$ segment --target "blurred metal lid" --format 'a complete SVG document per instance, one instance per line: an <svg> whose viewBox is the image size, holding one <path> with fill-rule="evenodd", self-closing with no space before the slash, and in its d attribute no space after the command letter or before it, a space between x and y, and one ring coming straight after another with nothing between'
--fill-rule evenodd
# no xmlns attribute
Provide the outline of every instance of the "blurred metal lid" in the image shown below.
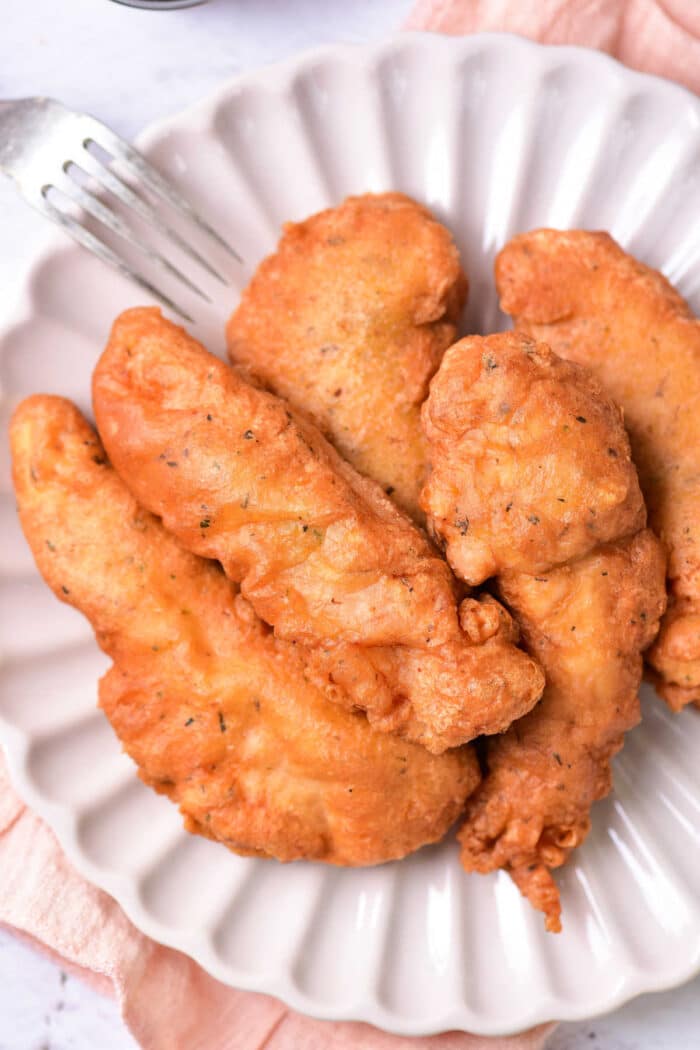
<svg viewBox="0 0 700 1050"><path fill-rule="evenodd" d="M114 2L138 8L154 10L165 10L189 7L204 3L207 0L112 0Z"/></svg>

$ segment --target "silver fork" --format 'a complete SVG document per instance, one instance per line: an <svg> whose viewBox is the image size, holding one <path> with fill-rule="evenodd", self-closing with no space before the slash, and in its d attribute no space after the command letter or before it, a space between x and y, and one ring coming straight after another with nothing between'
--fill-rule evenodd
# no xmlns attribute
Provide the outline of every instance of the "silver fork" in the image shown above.
<svg viewBox="0 0 700 1050"><path fill-rule="evenodd" d="M12 178L27 201L48 218L62 227L71 237L187 321L193 320L186 312L59 204L66 198L97 219L102 225L139 250L162 272L176 279L207 302L212 300L191 279L157 250L144 243L130 224L73 177L81 169L173 244L214 278L227 286L227 280L148 203L118 176L110 165L116 160L126 177L145 187L177 211L238 262L242 261L239 255L145 159L138 151L93 117L69 110L57 101L42 97L0 102L0 170ZM101 159L93 148L97 147L109 157ZM51 193L59 190L59 200Z"/></svg>

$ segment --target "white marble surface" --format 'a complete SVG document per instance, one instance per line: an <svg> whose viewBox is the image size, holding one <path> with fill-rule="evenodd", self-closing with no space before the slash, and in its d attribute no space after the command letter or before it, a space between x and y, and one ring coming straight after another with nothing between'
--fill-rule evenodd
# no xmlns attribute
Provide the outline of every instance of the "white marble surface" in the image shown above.
<svg viewBox="0 0 700 1050"><path fill-rule="evenodd" d="M183 107L238 71L265 64L321 43L371 39L394 31L410 8L410 0L211 0L204 6L174 12L142 12L103 0L13 0L3 0L3 31L0 37L0 97L49 94L76 108L93 112L126 136L134 135L145 123ZM7 932L0 930L0 1050L132 1050L136 1045L122 1024L116 1007ZM681 989L642 998L606 1018L559 1027L547 1050L697 1050L700 1045L700 979ZM43 221L20 203L9 183L0 182L0 288L0 312L11 308L20 273L44 233Z"/></svg>

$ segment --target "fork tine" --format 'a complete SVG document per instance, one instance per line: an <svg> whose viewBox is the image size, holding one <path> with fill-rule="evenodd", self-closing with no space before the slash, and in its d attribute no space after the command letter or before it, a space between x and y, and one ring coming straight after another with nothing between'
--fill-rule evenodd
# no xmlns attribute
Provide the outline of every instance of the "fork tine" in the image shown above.
<svg viewBox="0 0 700 1050"><path fill-rule="evenodd" d="M77 165L92 175L116 197L129 206L158 231L168 238L212 276L225 286L230 284L202 255L193 248L174 230L161 220L159 214L86 148L84 148Z"/></svg>
<svg viewBox="0 0 700 1050"><path fill-rule="evenodd" d="M45 198L41 192L25 193L25 199L34 207L52 221L60 226L77 242L88 249L127 278L137 284L150 295L157 299L167 308L189 323L194 323L194 319L179 307L168 297L143 276L129 267L102 241L81 225L71 216L61 211Z"/></svg>
<svg viewBox="0 0 700 1050"><path fill-rule="evenodd" d="M158 252L139 240L130 226L108 208L95 196L65 173L62 178L54 180L51 185L63 192L112 231L135 247L168 273L184 283L191 290L210 304L212 300L183 273Z"/></svg>
<svg viewBox="0 0 700 1050"><path fill-rule="evenodd" d="M242 258L221 236L210 224L200 216L184 197L179 194L170 184L138 151L95 118L89 117L89 121L94 130L94 141L109 153L131 165L142 181L154 192L170 203L174 207L185 213L189 218L239 262L242 263Z"/></svg>

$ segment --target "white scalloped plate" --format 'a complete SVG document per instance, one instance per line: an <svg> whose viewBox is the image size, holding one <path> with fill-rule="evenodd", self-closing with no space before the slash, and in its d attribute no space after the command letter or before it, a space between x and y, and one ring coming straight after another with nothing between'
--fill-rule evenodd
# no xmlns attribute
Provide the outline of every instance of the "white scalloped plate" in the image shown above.
<svg viewBox="0 0 700 1050"><path fill-rule="evenodd" d="M460 1028L490 1034L510 1032L550 1018L575 1019L610 1010L636 994L681 983L700 967L700 711L671 716L653 695L645 699L645 719L615 764L615 795L595 807L593 833L560 877L565 933L551 936L505 875L469 878L461 870L453 841L402 862L362 871L237 858L221 847L185 834L175 807L142 786L95 702L97 677L106 666L81 616L56 601L39 579L17 524L3 448L0 567L0 730L14 781L23 797L48 821L77 868L116 899L136 925L152 937L185 952L225 983L275 994L302 1011L332 1019L359 1019L411 1035ZM259 259L274 247L282 221L300 218L353 192L398 188L426 202L452 228L469 272L472 290L465 326L472 331L503 327L492 282L493 254L514 232L543 224L608 228L623 244L669 275L700 308L700 104L670 83L629 72L607 58L580 49L542 48L510 36L486 35L463 40L409 35L375 47L325 50L232 82L207 101L148 132L140 144L243 253L244 268L222 258L235 290L228 293L208 282L215 303L207 311L186 300L199 322L194 330L214 350L223 351L223 321ZM21 396L37 390L65 394L88 409L90 373L115 313L143 297L87 254L54 237L32 267L16 321L0 335L4 418Z"/></svg>

